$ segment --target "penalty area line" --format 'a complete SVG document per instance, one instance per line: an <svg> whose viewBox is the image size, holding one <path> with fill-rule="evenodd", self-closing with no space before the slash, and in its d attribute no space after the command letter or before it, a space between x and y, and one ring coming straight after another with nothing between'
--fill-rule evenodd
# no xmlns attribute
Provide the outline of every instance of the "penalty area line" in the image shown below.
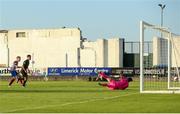
<svg viewBox="0 0 180 114"><path fill-rule="evenodd" d="M98 101L109 100L117 98L124 97L136 94L140 94L137 92L129 94L115 96L109 97L97 98L93 98L86 100L81 101L77 102L79 101L75 102L70 102L62 104L50 105L41 106L32 108L22 108L9 111L8 110L9 113L21 111L29 110L33 109L31 110L36 109L40 109L45 108L56 107L60 106L58 107L62 107L70 105L81 104L85 103Z"/></svg>

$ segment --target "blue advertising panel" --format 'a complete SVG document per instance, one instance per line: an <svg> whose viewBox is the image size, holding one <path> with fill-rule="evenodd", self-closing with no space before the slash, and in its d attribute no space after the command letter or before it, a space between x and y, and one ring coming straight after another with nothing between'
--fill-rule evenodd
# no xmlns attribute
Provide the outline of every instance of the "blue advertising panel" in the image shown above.
<svg viewBox="0 0 180 114"><path fill-rule="evenodd" d="M79 75L79 68L59 68L60 70L60 75L63 76L74 76Z"/></svg>
<svg viewBox="0 0 180 114"><path fill-rule="evenodd" d="M60 70L62 69L58 68L54 68L56 67L52 68L48 68L48 75L52 75L56 76L60 75Z"/></svg>
<svg viewBox="0 0 180 114"><path fill-rule="evenodd" d="M70 67L72 68L60 67L56 68L54 67L50 67L52 68L48 68L48 75L59 76L96 76L98 72L102 71L103 72L107 73L107 74L111 73L112 69L110 68L104 68L88 67Z"/></svg>

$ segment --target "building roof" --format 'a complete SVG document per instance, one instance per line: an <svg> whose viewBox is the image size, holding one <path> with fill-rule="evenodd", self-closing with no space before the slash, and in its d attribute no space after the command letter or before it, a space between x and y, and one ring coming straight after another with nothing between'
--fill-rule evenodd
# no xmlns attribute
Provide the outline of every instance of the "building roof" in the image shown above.
<svg viewBox="0 0 180 114"><path fill-rule="evenodd" d="M0 33L8 33L8 30L0 30Z"/></svg>

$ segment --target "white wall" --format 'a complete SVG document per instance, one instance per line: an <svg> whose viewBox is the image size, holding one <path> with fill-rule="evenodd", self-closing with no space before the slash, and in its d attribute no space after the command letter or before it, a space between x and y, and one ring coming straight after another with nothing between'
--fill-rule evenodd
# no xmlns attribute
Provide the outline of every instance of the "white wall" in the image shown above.
<svg viewBox="0 0 180 114"><path fill-rule="evenodd" d="M98 67L123 67L123 39L115 38L111 39L107 39L109 40L103 39L98 39L97 41L91 42L93 41L88 41L83 44L84 45L84 49L81 50L81 64L82 66L91 67L97 66Z"/></svg>
<svg viewBox="0 0 180 114"><path fill-rule="evenodd" d="M57 29L33 30L13 30L9 31L8 37L9 39L10 57L10 61L13 61L17 55L22 56L22 60L26 60L26 54L30 54L35 56L33 58L35 62L34 67L62 67L66 66L66 61L69 61L67 66L71 67L76 66L77 66L77 50L80 46L81 35L80 30L75 28L76 29ZM26 32L27 36L24 38L16 38L16 33L18 32ZM68 55L67 60L66 59L66 54Z"/></svg>
<svg viewBox="0 0 180 114"><path fill-rule="evenodd" d="M180 67L180 36L176 36L178 37L174 37L172 43L172 47L171 50L172 48L171 54L172 52L172 66L175 67Z"/></svg>
<svg viewBox="0 0 180 114"><path fill-rule="evenodd" d="M108 39L108 66L111 67L123 67L123 39L113 38L115 39Z"/></svg>
<svg viewBox="0 0 180 114"><path fill-rule="evenodd" d="M97 41L88 41L83 43L84 48L82 49L81 50L81 66L90 67L105 67L104 59L105 57L105 39L97 39ZM107 49L106 51L108 51Z"/></svg>
<svg viewBox="0 0 180 114"><path fill-rule="evenodd" d="M0 66L7 66L8 62L8 53L7 42L6 37L7 39L7 33L0 33Z"/></svg>
<svg viewBox="0 0 180 114"><path fill-rule="evenodd" d="M168 63L168 40L163 38L155 37L153 37L153 65L167 65Z"/></svg>
<svg viewBox="0 0 180 114"><path fill-rule="evenodd" d="M160 41L158 37L153 37L153 65L159 65L160 63Z"/></svg>
<svg viewBox="0 0 180 114"><path fill-rule="evenodd" d="M167 65L168 63L168 41L167 39L157 38L159 37L154 37L153 40L153 65L159 65L163 64ZM172 38L174 39L172 40L173 42L171 44L171 59L172 67L176 67L176 66L180 67L180 58L179 60L180 54L180 35L179 37L177 36Z"/></svg>
<svg viewBox="0 0 180 114"><path fill-rule="evenodd" d="M78 66L85 67L123 67L123 39L116 38L108 39L98 39L95 41L87 41L83 42L83 47L85 48L81 48L81 31L77 28L65 28L63 29L52 29L22 30L9 30L7 35L8 39L10 66L14 60L15 60L16 56L22 56L22 61L20 62L20 66L25 59L26 59L26 55L28 54L32 55L32 60L36 62L33 66L31 63L30 67L36 68L53 67L80 67ZM1 49L5 50L3 51L1 50L0 54L3 55L0 59L1 61L0 65L4 62L6 64L8 64L3 61L7 61L7 50L3 49L4 44L2 40L4 36L0 32L1 37L0 42ZM16 33L18 33L19 32L25 32L25 37L16 37Z"/></svg>

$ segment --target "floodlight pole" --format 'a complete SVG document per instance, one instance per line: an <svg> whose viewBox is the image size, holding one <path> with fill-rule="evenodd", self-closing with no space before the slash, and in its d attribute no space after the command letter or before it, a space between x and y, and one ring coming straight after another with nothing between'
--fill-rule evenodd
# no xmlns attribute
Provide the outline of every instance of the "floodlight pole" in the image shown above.
<svg viewBox="0 0 180 114"><path fill-rule="evenodd" d="M157 5L161 8L161 27L163 27L163 9L164 9L166 5L160 4ZM163 64L162 57L162 52L161 50L160 57L160 63ZM160 46L162 49L162 40L160 40ZM161 33L161 39L163 36L162 31Z"/></svg>
<svg viewBox="0 0 180 114"><path fill-rule="evenodd" d="M158 4L159 7L160 5L161 11L161 27L163 27L163 11L166 5ZM162 32L161 34L161 39L162 37Z"/></svg>

